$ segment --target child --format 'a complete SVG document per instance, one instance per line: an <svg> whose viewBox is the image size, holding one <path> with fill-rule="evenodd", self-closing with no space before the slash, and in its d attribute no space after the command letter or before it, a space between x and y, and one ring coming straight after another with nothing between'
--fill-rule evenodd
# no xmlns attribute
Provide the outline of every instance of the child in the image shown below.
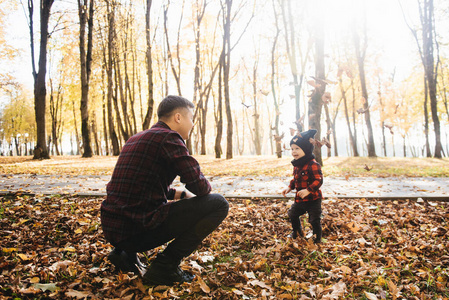
<svg viewBox="0 0 449 300"><path fill-rule="evenodd" d="M293 231L288 237L295 238L299 235L305 237L301 227L300 216L307 212L309 216L309 222L312 226L315 236L314 243L320 243L322 232L320 218L321 220L321 204L322 194L320 188L323 182L323 177L320 164L316 162L313 152L314 146L311 142L317 131L313 129L297 134L290 142L293 159L292 163L294 167L293 173L294 177L287 188L282 191L282 195L285 197L287 193L295 189L296 193L295 200L288 212Z"/></svg>

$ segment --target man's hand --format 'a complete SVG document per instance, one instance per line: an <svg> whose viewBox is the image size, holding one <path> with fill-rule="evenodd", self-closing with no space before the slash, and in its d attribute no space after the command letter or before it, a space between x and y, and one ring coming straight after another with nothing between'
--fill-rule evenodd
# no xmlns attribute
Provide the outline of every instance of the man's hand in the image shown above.
<svg viewBox="0 0 449 300"><path fill-rule="evenodd" d="M302 199L308 196L310 193L307 189L303 189L299 191L298 190L297 195Z"/></svg>
<svg viewBox="0 0 449 300"><path fill-rule="evenodd" d="M285 197L287 196L285 195L291 191L291 188L289 187L287 188L286 188L282 191L282 195Z"/></svg>
<svg viewBox="0 0 449 300"><path fill-rule="evenodd" d="M175 194L175 200L179 200L183 198L184 199L195 197L195 194L192 193L186 189L178 189L177 187ZM184 195L183 196L183 191L186 194ZM184 197L181 197L182 196Z"/></svg>

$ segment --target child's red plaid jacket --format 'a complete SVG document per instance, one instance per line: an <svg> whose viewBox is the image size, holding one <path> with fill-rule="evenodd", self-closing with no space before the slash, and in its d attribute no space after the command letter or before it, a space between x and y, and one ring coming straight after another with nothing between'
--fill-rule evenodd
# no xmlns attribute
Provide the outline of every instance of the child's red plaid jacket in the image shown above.
<svg viewBox="0 0 449 300"><path fill-rule="evenodd" d="M290 182L289 186L291 190L295 190L297 192L303 189L307 189L310 193L308 196L302 199L296 193L295 198L295 202L303 202L315 200L322 198L322 193L320 189L323 182L323 177L320 164L315 161L317 160L313 159L301 167L297 166L294 167L293 174L294 178Z"/></svg>

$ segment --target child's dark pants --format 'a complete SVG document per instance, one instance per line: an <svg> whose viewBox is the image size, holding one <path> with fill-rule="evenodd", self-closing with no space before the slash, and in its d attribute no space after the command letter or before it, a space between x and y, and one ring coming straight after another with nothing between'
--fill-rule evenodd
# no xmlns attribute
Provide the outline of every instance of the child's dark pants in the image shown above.
<svg viewBox="0 0 449 300"><path fill-rule="evenodd" d="M309 222L313 228L313 232L316 236L317 241L321 240L322 231L321 226L321 212L322 214L321 205L321 198L313 201L299 202L294 202L291 207L288 211L288 215L294 232L297 231L302 231L299 217L307 212L309 217Z"/></svg>

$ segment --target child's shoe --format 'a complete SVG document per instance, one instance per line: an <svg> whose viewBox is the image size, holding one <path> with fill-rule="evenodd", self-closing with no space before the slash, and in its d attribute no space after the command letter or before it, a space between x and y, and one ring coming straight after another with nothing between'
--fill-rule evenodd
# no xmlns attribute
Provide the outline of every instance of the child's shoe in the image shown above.
<svg viewBox="0 0 449 300"><path fill-rule="evenodd" d="M298 231L292 231L291 233L286 236L289 238L296 239L298 235L297 232Z"/></svg>

